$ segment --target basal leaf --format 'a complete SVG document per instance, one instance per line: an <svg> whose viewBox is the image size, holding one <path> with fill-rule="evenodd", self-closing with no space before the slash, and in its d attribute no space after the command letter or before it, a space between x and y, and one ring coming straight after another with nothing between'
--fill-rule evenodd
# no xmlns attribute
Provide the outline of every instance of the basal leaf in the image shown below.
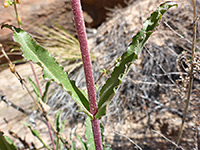
<svg viewBox="0 0 200 150"><path fill-rule="evenodd" d="M143 27L140 32L139 32L132 38L132 42L129 46L126 52L119 58L118 57L117 63L112 73L111 72L111 76L106 82L100 91L100 98L98 104L98 111L95 117L96 118L100 118L106 114L106 110L107 106L115 94L115 92L118 88L121 83L121 82L124 77L128 72L130 66L133 62L137 60L139 54L146 42L150 36L154 31L159 24L161 20L163 14L170 8L174 6L177 6L177 4L173 2L168 2L161 4L157 10L151 14L151 16L143 23Z"/></svg>
<svg viewBox="0 0 200 150"><path fill-rule="evenodd" d="M76 86L74 81L72 81L68 78L68 74L64 71L62 66L49 54L49 52L42 47L26 32L24 30L7 25L3 25L2 27L6 27L12 29L14 32L14 40L20 44L21 46L21 50L23 51L23 55L27 60L32 61L37 64L43 68L43 75L45 79L54 81L63 87L63 89L67 91L72 97L73 99L81 109L81 111L85 112L85 113L92 118L91 112L90 114L89 109L89 105L88 98L85 96L83 91L82 91Z"/></svg>

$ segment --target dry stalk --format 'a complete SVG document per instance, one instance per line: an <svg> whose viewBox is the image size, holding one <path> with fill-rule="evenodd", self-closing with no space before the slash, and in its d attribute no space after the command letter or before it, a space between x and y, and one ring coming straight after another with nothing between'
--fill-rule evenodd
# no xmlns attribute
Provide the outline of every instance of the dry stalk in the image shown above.
<svg viewBox="0 0 200 150"><path fill-rule="evenodd" d="M193 80L194 76L193 78L194 63L193 65L195 51L196 43L196 23L197 19L196 8L195 0L192 0L193 6L193 15L194 13L193 20L194 20L193 25L193 34L192 49L192 55L190 68L189 75L189 83L187 95L186 103L183 116L181 125L178 136L176 144L178 145L182 136L183 129L186 118L189 105L192 90ZM175 146L175 150L177 147L178 146Z"/></svg>

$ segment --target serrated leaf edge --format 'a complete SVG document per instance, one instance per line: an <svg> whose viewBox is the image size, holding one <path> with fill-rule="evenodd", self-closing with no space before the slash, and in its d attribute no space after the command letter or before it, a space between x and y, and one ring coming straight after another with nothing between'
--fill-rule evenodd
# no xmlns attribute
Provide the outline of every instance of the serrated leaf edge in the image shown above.
<svg viewBox="0 0 200 150"><path fill-rule="evenodd" d="M119 83L111 89L113 90L112 95L104 102L101 101L101 97L103 93L106 93L109 89L108 87L112 87L112 85L110 85L107 87L108 82L110 82L116 71L120 66L122 60L123 60L123 56L125 56L125 54L129 52L129 49L132 49L132 54L136 55L136 57L137 57L145 43L148 39L150 37L146 38L145 36L147 35L150 36L153 32L156 27L158 27L159 24L162 18L162 15L170 8L174 6L178 6L177 3L173 2L165 2L158 7L157 10L152 13L150 17L148 17L146 21L143 24L143 26L140 32L139 32L132 38L132 42L129 46L126 52L119 58L120 62L119 61L111 74L111 77L109 78L101 89L100 92L100 100L98 104L98 111L96 115L95 114L95 118L100 118L107 113L105 112L101 114L100 113L102 109L104 109L106 110L110 100L112 99L115 94L115 92L119 87L125 75L126 73L127 75L130 66L133 62L134 61L138 59L136 58L123 66L125 67L124 72L119 74L117 79ZM157 17L159 17L153 30L147 31L145 31L149 25L145 26L148 22L153 17L154 13L158 13ZM127 60L130 55L124 59L125 60ZM106 91L105 89L102 93L102 89L106 88ZM134 43L137 42L137 43L134 47ZM140 46L140 43L142 43L144 44ZM137 36L139 36L139 39L137 39ZM134 38L136 38L136 41L134 41ZM141 39L142 41L142 42L140 41ZM160 12L163 11L165 12Z"/></svg>

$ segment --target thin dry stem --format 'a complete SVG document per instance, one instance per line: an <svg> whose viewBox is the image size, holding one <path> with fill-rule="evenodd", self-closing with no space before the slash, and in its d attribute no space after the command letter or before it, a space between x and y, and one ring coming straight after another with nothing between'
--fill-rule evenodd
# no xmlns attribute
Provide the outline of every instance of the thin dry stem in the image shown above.
<svg viewBox="0 0 200 150"><path fill-rule="evenodd" d="M177 32L166 22L163 23L173 32L182 39L186 41L188 43L192 45L192 41L190 41L190 40L186 38L182 35ZM199 48L197 45L195 45L198 50L200 50L200 46Z"/></svg>
<svg viewBox="0 0 200 150"><path fill-rule="evenodd" d="M164 135L155 130L152 129L153 132L159 135L170 143L176 146L176 147L182 149L180 150L185 150L183 148L179 146L171 140Z"/></svg>
<svg viewBox="0 0 200 150"><path fill-rule="evenodd" d="M31 92L28 88L25 83L25 81L16 70L15 66L10 59L2 47L1 43L0 46L2 48L2 52L3 54L7 60L9 64L11 72L15 75L22 85L27 91L28 93L31 97L40 110L42 110L42 108L38 102L36 101Z"/></svg>
<svg viewBox="0 0 200 150"><path fill-rule="evenodd" d="M193 21L194 19L193 26L193 34L192 49L192 55L190 68L189 75L189 83L187 96L185 109L184 110L184 114L182 120L181 126L179 132L177 140L177 144L178 145L182 136L182 132L183 132L184 125L186 118L189 105L192 89L193 81L193 72L194 64L193 66L194 57L196 42L196 23L197 19L196 8L195 0L192 0L193 6L194 17L192 18L194 18ZM176 149L177 146L175 148Z"/></svg>
<svg viewBox="0 0 200 150"><path fill-rule="evenodd" d="M134 144L137 149L142 150L143 150L140 146L133 141L133 140L126 136L117 132L113 132L116 134L118 134L118 135L123 137L127 139L133 144Z"/></svg>

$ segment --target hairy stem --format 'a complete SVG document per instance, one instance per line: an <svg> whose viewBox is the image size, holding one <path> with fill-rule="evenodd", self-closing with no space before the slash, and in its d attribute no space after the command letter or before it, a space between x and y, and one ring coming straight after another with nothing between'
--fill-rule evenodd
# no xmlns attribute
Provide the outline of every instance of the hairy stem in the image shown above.
<svg viewBox="0 0 200 150"><path fill-rule="evenodd" d="M189 105L192 89L193 81L193 72L194 64L193 66L194 57L196 42L196 22L197 18L196 11L196 7L195 0L192 0L193 6L194 17L192 18L194 18L193 21L194 19L193 26L193 36L192 49L192 53L191 64L189 74L189 83L187 95L186 104L184 111L184 112L181 125L178 136L177 141L177 145L178 145L182 136L183 129L186 118Z"/></svg>
<svg viewBox="0 0 200 150"><path fill-rule="evenodd" d="M93 116L93 120L91 121L92 125L92 128L95 142L96 150L101 150L103 149L102 144L100 131L100 127L99 120L95 119L94 117L98 110L97 104L96 101L96 96L94 82L92 68L91 62L88 45L87 38L86 34L84 21L82 13L80 0L71 0L72 7L73 11L75 24L78 36L78 40L79 40L82 57L82 58L84 69L86 80L88 95L90 107L90 111Z"/></svg>

